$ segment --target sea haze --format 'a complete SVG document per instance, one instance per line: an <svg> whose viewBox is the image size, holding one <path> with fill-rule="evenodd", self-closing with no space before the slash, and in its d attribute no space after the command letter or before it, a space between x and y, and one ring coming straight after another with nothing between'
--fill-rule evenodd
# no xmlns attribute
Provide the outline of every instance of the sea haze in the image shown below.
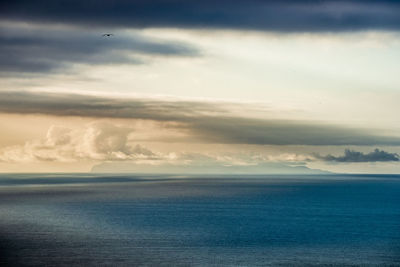
<svg viewBox="0 0 400 267"><path fill-rule="evenodd" d="M286 265L290 266L337 265L400 265L400 175L330 175L210 176L145 175L49 174L1 174L0 182L0 265L45 266L105 266L159 265L170 266L251 266Z"/></svg>

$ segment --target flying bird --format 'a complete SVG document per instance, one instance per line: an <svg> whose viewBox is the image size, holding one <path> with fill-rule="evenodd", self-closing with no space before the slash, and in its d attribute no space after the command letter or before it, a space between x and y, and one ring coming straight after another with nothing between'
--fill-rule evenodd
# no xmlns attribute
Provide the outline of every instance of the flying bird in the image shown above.
<svg viewBox="0 0 400 267"><path fill-rule="evenodd" d="M110 33L106 33L101 36L106 37L110 37L114 35Z"/></svg>

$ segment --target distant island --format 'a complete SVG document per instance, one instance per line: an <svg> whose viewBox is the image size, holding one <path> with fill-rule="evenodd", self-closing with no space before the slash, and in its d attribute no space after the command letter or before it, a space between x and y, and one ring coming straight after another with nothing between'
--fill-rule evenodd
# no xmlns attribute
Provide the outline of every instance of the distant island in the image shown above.
<svg viewBox="0 0 400 267"><path fill-rule="evenodd" d="M138 164L134 162L110 162L108 163L102 163L94 166L91 171L95 173L145 173L168 174L174 173L189 174L330 174L330 172L315 169L311 169L305 166L292 166L282 163L271 162L254 165L220 165L216 164L200 165L185 165L163 164L159 165L145 164Z"/></svg>

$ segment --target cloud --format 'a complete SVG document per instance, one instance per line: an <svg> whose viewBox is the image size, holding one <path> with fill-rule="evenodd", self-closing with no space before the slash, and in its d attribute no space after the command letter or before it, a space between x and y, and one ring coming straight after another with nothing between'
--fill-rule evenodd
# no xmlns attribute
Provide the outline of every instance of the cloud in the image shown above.
<svg viewBox="0 0 400 267"><path fill-rule="evenodd" d="M329 154L329 155L324 156L316 155L316 158L321 159L325 161L346 162L382 162L395 161L399 161L399 155L396 153L392 153L386 152L382 150L376 149L372 152L366 154L362 152L358 152L353 150L347 149L346 149L344 154L343 156L339 156L337 157Z"/></svg>
<svg viewBox="0 0 400 267"><path fill-rule="evenodd" d="M79 160L111 161L130 160L157 160L158 156L149 150L139 145L133 145L128 142L128 137L133 131L133 129L114 125L110 123L102 122L89 123L84 129L72 129L60 126L51 126L44 139L27 142L24 146L15 146L4 149L0 155L0 161L9 162L24 162L47 161L72 162Z"/></svg>
<svg viewBox="0 0 400 267"><path fill-rule="evenodd" d="M0 91L0 112L6 113L29 114L42 114L58 116L77 116L101 118L121 118L144 119L160 121L180 121L178 122L190 121L193 117L216 113L220 114L227 111L215 104L207 102L171 101L164 101L153 99L99 97L87 95L55 93L43 93L7 91Z"/></svg>
<svg viewBox="0 0 400 267"><path fill-rule="evenodd" d="M237 144L288 145L372 145L374 144L400 145L400 141L399 137L383 136L369 131L335 125L318 124L304 121L276 120L226 116L221 116L210 118L205 117L197 118L188 124L194 135L204 140L211 143Z"/></svg>
<svg viewBox="0 0 400 267"><path fill-rule="evenodd" d="M0 15L3 19L10 20L45 22L83 25L90 27L134 27L138 28L149 27L213 28L248 29L288 32L344 31L376 29L381 30L398 30L400 26L400 5L398 1L383 0L351 0L347 1L321 0L289 0L277 1L267 0L263 1L259 0L212 1L208 0L201 1L193 0L156 0L152 1L134 0L98 1L76 0L43 0L39 3L25 0L0 1Z"/></svg>
<svg viewBox="0 0 400 267"><path fill-rule="evenodd" d="M143 55L180 56L198 56L199 52L196 48L183 43L146 37L139 34L127 34L121 33L109 38L102 37L100 31L69 29L71 28L61 28L14 26L8 26L0 27L0 72L37 73L44 73L57 71L73 66L73 64L140 64L144 63Z"/></svg>
<svg viewBox="0 0 400 267"><path fill-rule="evenodd" d="M187 133L189 142L233 144L286 145L400 145L400 136L384 136L375 131L344 127L339 125L330 125L305 121L295 121L275 119L262 119L235 115L231 110L237 108L242 114L246 114L246 106L227 103L184 101L172 101L152 99L117 98L98 97L86 95L24 92L9 92L2 91L0 95L0 113L27 114L38 114L58 116L74 116L98 118L118 118L148 120L158 122L162 125Z"/></svg>

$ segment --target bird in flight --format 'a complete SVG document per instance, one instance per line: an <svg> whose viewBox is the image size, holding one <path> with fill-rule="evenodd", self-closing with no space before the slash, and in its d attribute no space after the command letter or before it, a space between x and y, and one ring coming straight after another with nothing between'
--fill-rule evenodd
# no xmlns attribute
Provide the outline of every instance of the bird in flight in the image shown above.
<svg viewBox="0 0 400 267"><path fill-rule="evenodd" d="M106 33L101 36L106 37L110 37L114 35L110 33Z"/></svg>

